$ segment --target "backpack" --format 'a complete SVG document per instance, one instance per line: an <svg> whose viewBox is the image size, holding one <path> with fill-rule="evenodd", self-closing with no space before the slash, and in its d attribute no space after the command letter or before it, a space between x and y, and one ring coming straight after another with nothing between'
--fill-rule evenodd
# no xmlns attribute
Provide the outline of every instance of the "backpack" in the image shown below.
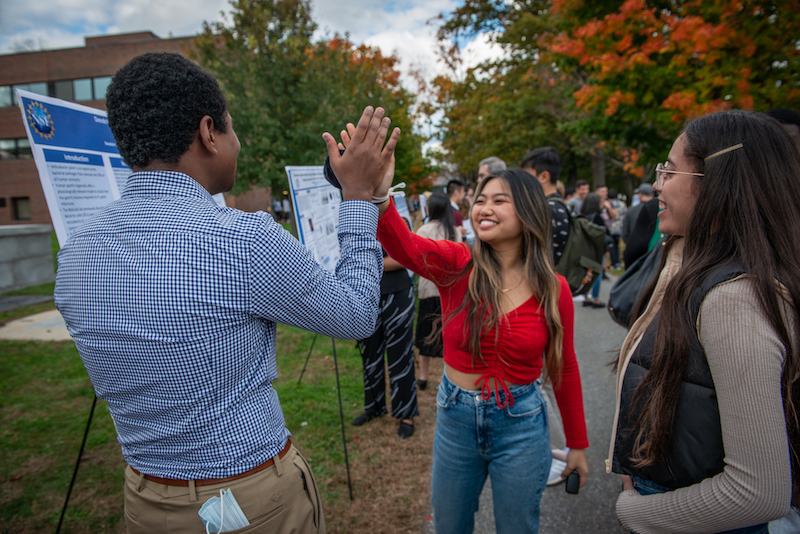
<svg viewBox="0 0 800 534"><path fill-rule="evenodd" d="M602 264L604 255L606 251L606 227L595 224L585 217L571 212L567 209L569 216L569 224L567 240L562 254L555 270L559 274L565 277L574 296L582 295L588 293L597 276L602 276L603 270ZM558 198L554 200L567 207L562 199Z"/></svg>

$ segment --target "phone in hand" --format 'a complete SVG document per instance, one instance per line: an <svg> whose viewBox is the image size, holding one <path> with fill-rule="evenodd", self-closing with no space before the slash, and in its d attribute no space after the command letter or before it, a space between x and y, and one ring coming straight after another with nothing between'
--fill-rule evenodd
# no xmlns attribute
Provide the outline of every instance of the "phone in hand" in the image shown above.
<svg viewBox="0 0 800 534"><path fill-rule="evenodd" d="M578 494L580 485L580 476L578 470L573 470L567 478L565 488L566 492L572 494Z"/></svg>

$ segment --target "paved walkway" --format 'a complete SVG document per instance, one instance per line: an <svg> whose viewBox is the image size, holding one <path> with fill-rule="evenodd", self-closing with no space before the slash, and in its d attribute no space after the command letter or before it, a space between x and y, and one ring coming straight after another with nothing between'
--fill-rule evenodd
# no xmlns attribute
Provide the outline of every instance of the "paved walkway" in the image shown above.
<svg viewBox="0 0 800 534"><path fill-rule="evenodd" d="M63 319L57 310L52 310L11 321L0 327L0 339L7 340L29 340L62 341L71 340Z"/></svg>

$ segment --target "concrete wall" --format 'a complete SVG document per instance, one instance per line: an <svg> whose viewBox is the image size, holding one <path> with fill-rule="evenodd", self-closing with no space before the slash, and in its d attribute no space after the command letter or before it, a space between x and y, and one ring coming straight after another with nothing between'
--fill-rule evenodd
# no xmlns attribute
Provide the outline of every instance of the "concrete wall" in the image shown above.
<svg viewBox="0 0 800 534"><path fill-rule="evenodd" d="M9 226L0 226L0 292L13 290L54 281L55 273L51 242L51 234L53 230L50 225L13 225Z"/></svg>

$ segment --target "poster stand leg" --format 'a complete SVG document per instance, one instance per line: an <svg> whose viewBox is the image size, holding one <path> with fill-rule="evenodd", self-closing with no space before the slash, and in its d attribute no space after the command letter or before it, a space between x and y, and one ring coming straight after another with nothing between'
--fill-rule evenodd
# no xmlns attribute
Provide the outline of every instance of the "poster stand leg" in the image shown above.
<svg viewBox="0 0 800 534"><path fill-rule="evenodd" d="M94 398L88 419L84 435L76 462L75 467L62 510L56 532L56 534L59 534L68 504L69 498L77 476L78 470L89 432L91 423L97 400L97 396L94 396ZM349 470L348 472L348 478L349 476Z"/></svg>
<svg viewBox="0 0 800 534"><path fill-rule="evenodd" d="M351 501L354 501L353 497L351 480L349 463L346 443L345 426L344 422L341 392L339 376L337 356L335 343L335 339L332 338L332 342L336 377L337 387L339 406L340 420L342 433L343 447L347 473L349 496Z"/></svg>
<svg viewBox="0 0 800 534"><path fill-rule="evenodd" d="M305 362L302 370L298 380L298 385L300 384L308 363L315 344L318 334L315 333L314 337Z"/></svg>

